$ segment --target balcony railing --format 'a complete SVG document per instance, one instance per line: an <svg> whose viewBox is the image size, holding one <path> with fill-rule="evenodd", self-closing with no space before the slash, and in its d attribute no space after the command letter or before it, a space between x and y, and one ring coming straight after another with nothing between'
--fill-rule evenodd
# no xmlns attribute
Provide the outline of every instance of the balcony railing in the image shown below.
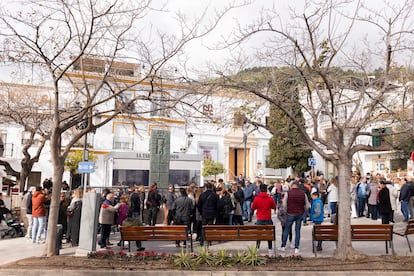
<svg viewBox="0 0 414 276"><path fill-rule="evenodd" d="M133 139L130 137L114 137L113 145L113 149L116 150L133 150Z"/></svg>

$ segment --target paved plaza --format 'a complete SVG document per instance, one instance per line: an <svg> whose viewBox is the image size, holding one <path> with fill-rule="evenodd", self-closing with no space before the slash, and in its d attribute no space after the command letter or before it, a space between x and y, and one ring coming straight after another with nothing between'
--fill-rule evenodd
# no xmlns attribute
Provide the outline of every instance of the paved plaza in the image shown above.
<svg viewBox="0 0 414 276"><path fill-rule="evenodd" d="M43 254L44 244L35 244L23 237L21 238L6 238L0 241L0 265L30 257L38 257ZM368 255L385 255L385 242L353 242L354 248ZM312 250L311 236L312 230L312 223L306 226L302 226L301 236L300 251L301 256L306 257L314 257ZM174 242L155 242L147 241L142 244L149 251L163 252L170 253L177 253L182 250L176 247ZM230 241L232 242L213 243L210 248L214 251L223 248L230 250L246 250L250 246L255 245L255 242L244 242ZM402 237L394 235L394 248L397 255L402 256L414 256L414 253L410 253L406 240ZM328 257L332 256L335 249L335 242L323 242L323 251L317 253L319 257ZM60 251L60 255L78 255L77 247L72 247L67 244L63 244L63 248ZM281 243L281 226L274 213L273 220L276 226L276 243L278 249ZM115 233L111 233L111 243L115 244L110 248L115 251L127 251L127 249L122 249L116 245L120 238L119 232ZM356 218L352 219L352 224L380 224L381 220L374 221L364 217L362 218ZM262 241L260 249L260 254L267 254L267 243ZM400 222L394 224L394 228L400 228L404 227L404 223ZM199 243L194 241L194 251L197 252L200 247ZM285 254L293 254L294 249L287 247ZM414 248L414 237L410 237L413 246ZM324 223L329 224L329 218L326 218ZM133 242L132 251L135 251L135 245ZM103 250L98 245L96 250ZM403 219L397 216L398 221Z"/></svg>

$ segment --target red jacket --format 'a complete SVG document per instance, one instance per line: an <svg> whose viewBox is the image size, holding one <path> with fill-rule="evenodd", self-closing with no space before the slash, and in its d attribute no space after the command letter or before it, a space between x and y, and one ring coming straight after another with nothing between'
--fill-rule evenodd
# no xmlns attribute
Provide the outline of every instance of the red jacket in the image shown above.
<svg viewBox="0 0 414 276"><path fill-rule="evenodd" d="M257 220L271 220L271 209L276 209L276 205L274 200L265 192L260 192L254 199L252 205L252 210L257 210L256 217L257 215Z"/></svg>
<svg viewBox="0 0 414 276"><path fill-rule="evenodd" d="M46 203L46 198L44 194L40 191L36 191L33 193L32 200L32 216L35 217L41 217L46 216L46 210L44 206L45 201Z"/></svg>

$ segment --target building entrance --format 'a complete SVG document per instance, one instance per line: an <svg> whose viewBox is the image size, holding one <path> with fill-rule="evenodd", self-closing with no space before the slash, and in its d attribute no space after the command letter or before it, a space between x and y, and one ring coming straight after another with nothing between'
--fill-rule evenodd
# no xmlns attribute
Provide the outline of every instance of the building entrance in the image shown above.
<svg viewBox="0 0 414 276"><path fill-rule="evenodd" d="M230 180L234 180L238 175L243 174L244 176L244 149L242 148L230 148L229 151L229 165L228 163L229 172L228 172ZM248 176L250 175L249 170L250 151L247 147L246 152L246 175Z"/></svg>

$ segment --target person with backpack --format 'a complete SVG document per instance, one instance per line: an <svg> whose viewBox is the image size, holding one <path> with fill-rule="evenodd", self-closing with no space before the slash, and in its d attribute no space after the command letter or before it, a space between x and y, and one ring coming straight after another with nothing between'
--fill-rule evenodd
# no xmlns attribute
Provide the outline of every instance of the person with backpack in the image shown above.
<svg viewBox="0 0 414 276"><path fill-rule="evenodd" d="M234 207L229 192L225 189L221 189L220 187L217 191L219 198L217 204L217 210L218 214L216 218L216 223L214 224L221 225L229 225L230 217L233 215L234 211Z"/></svg>

